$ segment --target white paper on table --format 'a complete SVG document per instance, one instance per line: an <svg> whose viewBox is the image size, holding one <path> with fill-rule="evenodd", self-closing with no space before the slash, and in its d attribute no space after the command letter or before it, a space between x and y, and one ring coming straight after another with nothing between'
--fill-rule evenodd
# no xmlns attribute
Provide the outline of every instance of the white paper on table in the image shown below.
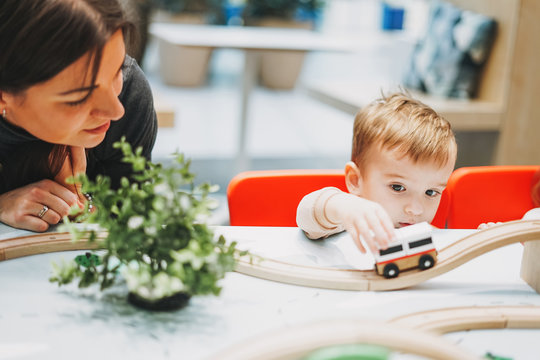
<svg viewBox="0 0 540 360"><path fill-rule="evenodd" d="M298 265L347 269L372 270L375 262L372 253L362 254L346 231L321 240L311 240L304 236L286 237L277 237L269 241L265 239L230 239L238 242L237 249L246 250L253 254L266 258ZM441 230L435 229L432 235L436 248L439 250L460 239L476 231L477 230Z"/></svg>

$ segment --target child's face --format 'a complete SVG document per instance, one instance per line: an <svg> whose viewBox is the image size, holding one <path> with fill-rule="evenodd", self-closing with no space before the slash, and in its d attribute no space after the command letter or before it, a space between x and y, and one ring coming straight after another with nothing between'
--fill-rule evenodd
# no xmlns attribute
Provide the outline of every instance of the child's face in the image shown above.
<svg viewBox="0 0 540 360"><path fill-rule="evenodd" d="M432 162L422 162L416 163L410 158L395 150L382 149L370 151L369 157L366 161L366 166L361 172L361 179L360 196L379 203L389 214L396 228L402 227L424 221L431 222L436 212L440 202L442 193L453 170L455 160L451 159L447 164L441 167Z"/></svg>

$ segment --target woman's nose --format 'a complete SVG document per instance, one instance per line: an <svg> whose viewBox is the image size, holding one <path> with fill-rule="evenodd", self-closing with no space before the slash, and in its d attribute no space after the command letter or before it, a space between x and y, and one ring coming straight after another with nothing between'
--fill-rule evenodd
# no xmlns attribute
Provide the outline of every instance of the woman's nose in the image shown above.
<svg viewBox="0 0 540 360"><path fill-rule="evenodd" d="M113 120L118 120L124 116L125 110L116 93L113 89L98 89L94 90L99 93L95 98L95 106L91 113L91 115L102 118Z"/></svg>

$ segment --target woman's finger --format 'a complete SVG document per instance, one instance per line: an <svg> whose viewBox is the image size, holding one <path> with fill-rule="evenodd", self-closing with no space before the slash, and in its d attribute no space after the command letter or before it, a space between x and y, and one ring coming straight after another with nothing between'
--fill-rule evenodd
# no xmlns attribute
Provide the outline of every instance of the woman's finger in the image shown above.
<svg viewBox="0 0 540 360"><path fill-rule="evenodd" d="M22 218L22 220L15 225L11 225L19 228L37 232L42 232L46 231L49 227L48 223L42 219L41 219L34 214L35 215L27 215Z"/></svg>
<svg viewBox="0 0 540 360"><path fill-rule="evenodd" d="M72 207L78 204L80 208L82 204L77 195L64 186L54 181L48 180L44 180L41 187L49 193L55 196L41 199L39 199L43 204L55 209L58 213L63 215L68 213L71 207Z"/></svg>
<svg viewBox="0 0 540 360"><path fill-rule="evenodd" d="M36 216L37 217L49 224L52 225L58 224L62 218L62 216L56 211L52 208L46 205L44 205L37 211Z"/></svg>
<svg viewBox="0 0 540 360"><path fill-rule="evenodd" d="M72 146L69 148L69 152L59 172L55 177L54 180L65 187L78 196L79 202L83 202L84 198L81 191L81 184L79 183L70 184L67 179L74 177L79 174L86 172L86 156L85 151L83 147L78 147Z"/></svg>

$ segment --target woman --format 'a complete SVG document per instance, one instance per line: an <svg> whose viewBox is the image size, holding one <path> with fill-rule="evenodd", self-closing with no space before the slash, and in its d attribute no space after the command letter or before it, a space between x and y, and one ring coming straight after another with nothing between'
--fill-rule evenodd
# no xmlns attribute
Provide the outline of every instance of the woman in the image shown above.
<svg viewBox="0 0 540 360"><path fill-rule="evenodd" d="M135 147L143 146L143 155L149 158L155 139L157 127L151 92L142 72L133 59L126 55L126 44L133 27L125 18L119 3L115 0L2 0L0 9L0 221L11 226L36 231L44 231L67 215L72 205L82 206L85 199L77 187L66 183L66 178L85 171L91 179L98 174L109 176L114 184L130 173L130 166L123 163L121 151L111 146L123 136Z"/></svg>

